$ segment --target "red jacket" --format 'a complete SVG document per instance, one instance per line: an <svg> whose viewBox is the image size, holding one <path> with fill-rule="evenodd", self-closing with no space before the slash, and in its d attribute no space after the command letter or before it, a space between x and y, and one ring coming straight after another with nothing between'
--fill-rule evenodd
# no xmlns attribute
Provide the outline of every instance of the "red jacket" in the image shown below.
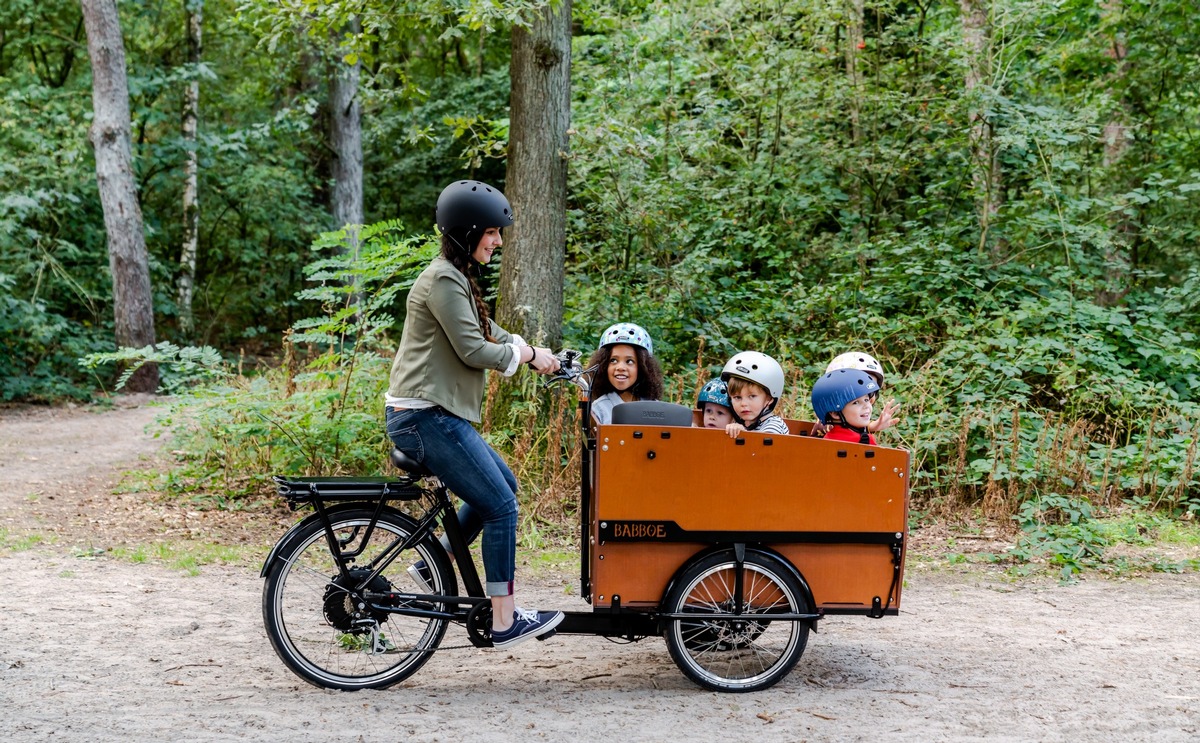
<svg viewBox="0 0 1200 743"><path fill-rule="evenodd" d="M824 437L825 440L836 441L842 441L852 443L861 443L861 437L859 433L847 427L835 424L827 432ZM870 445L876 445L876 440L872 433L868 435Z"/></svg>

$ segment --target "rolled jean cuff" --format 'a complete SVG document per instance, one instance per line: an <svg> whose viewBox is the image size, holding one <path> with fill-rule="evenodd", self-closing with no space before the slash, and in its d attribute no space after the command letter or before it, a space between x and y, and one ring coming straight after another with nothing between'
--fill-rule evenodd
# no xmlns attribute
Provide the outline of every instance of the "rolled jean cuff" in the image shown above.
<svg viewBox="0 0 1200 743"><path fill-rule="evenodd" d="M485 593L490 597L503 597L513 595L513 580L505 582L487 582L485 586Z"/></svg>

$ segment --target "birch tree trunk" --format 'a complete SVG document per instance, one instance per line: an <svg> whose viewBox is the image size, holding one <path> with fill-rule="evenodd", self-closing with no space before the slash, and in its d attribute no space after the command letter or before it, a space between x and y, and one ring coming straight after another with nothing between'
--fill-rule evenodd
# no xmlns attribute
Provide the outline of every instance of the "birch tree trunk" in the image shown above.
<svg viewBox="0 0 1200 743"><path fill-rule="evenodd" d="M155 343L153 307L142 216L133 172L130 135L131 120L124 50L116 0L81 0L93 77L93 122L88 133L95 152L97 179L107 235L110 269L112 275L116 343L123 347L143 347ZM125 389L135 392L153 392L159 386L157 366L146 364L128 382Z"/></svg>
<svg viewBox="0 0 1200 743"><path fill-rule="evenodd" d="M1118 181L1122 179L1115 167L1121 160L1128 148L1129 105L1125 98L1124 85L1128 70L1128 50L1125 37L1121 30L1122 0L1103 0L1100 5L1103 25L1111 30L1107 36L1109 43L1104 54L1114 61L1114 69L1108 76L1108 92L1114 103L1113 111L1103 130L1103 163L1106 168L1113 168L1113 177ZM1113 306L1122 300L1129 290L1129 277L1131 270L1136 268L1134 247L1137 243L1138 229L1133 220L1121 210L1111 215L1112 239L1105 251L1107 286L1096 293L1096 302L1102 306Z"/></svg>
<svg viewBox="0 0 1200 743"><path fill-rule="evenodd" d="M861 107L862 95L861 77L859 68L860 52L865 47L864 36L864 0L844 0L844 7L847 15L844 57L847 91L847 110L850 126L849 131L851 148L858 148L862 142ZM864 209L863 163L858 157L848 160L846 167L850 175L847 186L848 208L850 212L859 216L859 221L851 227L855 239L865 239L868 231L863 229L869 218Z"/></svg>
<svg viewBox="0 0 1200 743"><path fill-rule="evenodd" d="M969 114L973 188L975 192L980 230L979 250L983 252L988 240L988 230L1000 208L1002 183L998 155L991 124L984 115L982 95L991 83L991 32L989 14L989 0L959 0L962 17L963 40L967 63L964 85L966 98L972 103Z"/></svg>
<svg viewBox="0 0 1200 743"><path fill-rule="evenodd" d="M184 335L190 337L194 331L194 320L192 306L194 288L199 229L198 178L198 133L199 79L195 75L195 70L201 59L203 0L184 0L187 23L188 61L193 69L193 78L189 83L185 92L182 133L186 151L183 203L184 233L181 253L177 300L180 328Z"/></svg>
<svg viewBox="0 0 1200 743"><path fill-rule="evenodd" d="M863 26L864 22L864 0L845 0L848 14L846 46L844 52L847 80L851 90L849 101L849 112L851 127L851 139L854 145L858 145L862 138L860 117L861 83L859 71L859 52L865 47Z"/></svg>
<svg viewBox="0 0 1200 743"><path fill-rule="evenodd" d="M1127 108L1120 85L1127 73L1128 64L1126 60L1128 53L1127 45L1124 36L1118 29L1109 36L1110 43L1104 54L1115 61L1115 69L1109 79L1109 90L1117 104L1110 120L1106 125L1103 132L1104 148L1104 166L1110 166L1116 163L1124 153L1127 147ZM1102 15L1106 25L1119 27L1119 19L1122 13L1122 0L1105 0L1101 3Z"/></svg>
<svg viewBox="0 0 1200 743"><path fill-rule="evenodd" d="M564 0L555 8L545 7L529 28L514 27L512 34L510 131L506 192L512 206L516 223L506 230L504 256L501 269L498 320L508 331L519 333L529 341L554 347L561 341L567 185L568 131L570 123L570 53L572 1Z"/></svg>
<svg viewBox="0 0 1200 743"><path fill-rule="evenodd" d="M333 184L331 207L335 230L350 225L361 225L363 221L363 169L361 107L358 97L361 62L358 58L353 65L347 64L340 58L341 52L334 52L339 55L333 64L330 85L330 100L331 116L330 139L334 156L332 166ZM347 250L354 256L358 252L358 232L356 227L347 234ZM354 20L349 31L356 34L360 31L359 21Z"/></svg>

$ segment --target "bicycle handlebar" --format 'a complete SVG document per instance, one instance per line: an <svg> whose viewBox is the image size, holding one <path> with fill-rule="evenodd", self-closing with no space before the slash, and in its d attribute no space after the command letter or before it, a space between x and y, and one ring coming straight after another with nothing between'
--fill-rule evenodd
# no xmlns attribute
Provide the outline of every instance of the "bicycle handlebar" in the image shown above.
<svg viewBox="0 0 1200 743"><path fill-rule="evenodd" d="M567 381L577 384L586 389L589 385L581 379L586 375L590 375L596 371L596 367L584 369L579 362L581 352L571 349L563 349L554 356L560 361L560 369L558 373L548 378L542 386L544 390L551 385L561 381Z"/></svg>

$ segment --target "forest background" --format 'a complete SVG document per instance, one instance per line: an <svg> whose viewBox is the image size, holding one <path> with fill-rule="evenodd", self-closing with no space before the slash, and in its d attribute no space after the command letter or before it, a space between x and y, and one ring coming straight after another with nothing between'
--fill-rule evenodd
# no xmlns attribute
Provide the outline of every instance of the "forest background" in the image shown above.
<svg viewBox="0 0 1200 743"><path fill-rule="evenodd" d="M740 348L770 352L789 370L783 414L807 419L809 386L836 353L862 348L882 360L903 421L881 438L913 452L913 519L972 520L1020 529L1012 549L986 558L1062 571L1125 568L1117 543L1168 537L1200 514L1198 383L1200 379L1200 224L1200 27L1191 3L1090 0L565 2L553 6L468 0L318 3L307 0L124 0L118 3L128 76L133 171L142 212L156 347L116 351L113 286L90 128L93 83L81 4L72 0L8 0L0 10L0 394L8 401L88 400L112 390L122 370L106 360L152 360L178 402L164 421L178 434L177 462L164 489L223 507L255 507L271 472L378 472L384 459L379 404L403 318L404 289L432 253L432 204L447 181L470 176L509 190L519 126L512 120L519 48L532 40L543 68L562 63L536 35L553 12L569 18L569 115L559 151L567 169L560 229L513 233L502 255L515 265L522 236L559 263L562 313L537 327L542 338L589 351L605 326L622 319L648 328L667 374L669 398L690 405L698 386ZM578 483L574 396L541 389L527 375L511 387L492 379L484 433L511 458L523 484L525 534L567 529ZM336 119L353 111L361 128L361 190L347 202L343 133ZM503 267L483 279L502 319L514 306ZM1179 571L1196 565L1159 559L1150 568Z"/></svg>

